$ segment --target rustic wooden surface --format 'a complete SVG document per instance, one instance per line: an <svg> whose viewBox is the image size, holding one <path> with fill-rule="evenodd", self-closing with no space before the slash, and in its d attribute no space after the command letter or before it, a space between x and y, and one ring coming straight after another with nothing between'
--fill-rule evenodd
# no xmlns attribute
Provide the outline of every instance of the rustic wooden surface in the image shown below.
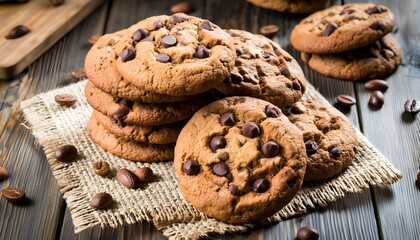
<svg viewBox="0 0 420 240"><path fill-rule="evenodd" d="M404 51L403 63L395 73L386 79L391 86L385 94L385 106L380 110L373 110L368 106L369 94L363 87L363 83L356 83L324 77L308 68L298 57L298 52L293 49L289 42L290 30L305 16L280 13L255 7L243 0L190 0L197 9L191 14L209 19L224 28L235 28L244 29L256 33L260 26L271 23L279 25L281 31L273 38L289 52L296 57L310 82L334 105L337 94L346 94L356 97L358 104L345 113L351 120L368 138L405 175L402 180L390 187L379 189L369 189L357 194L350 194L324 208L318 208L306 215L254 230L246 234L233 234L225 236L212 236L212 238L256 239L293 239L297 230L302 226L312 226L319 230L323 239L419 239L420 205L420 188L415 182L420 163L420 114L408 115L403 113L403 105L406 99L420 99L420 2L416 0L378 0L370 1L388 6L395 14L397 25L394 32ZM127 27L145 17L160 14L169 14L170 6L179 1L111 0L101 6L17 77L0 83L0 166L5 166L11 176L0 182L0 189L10 186L22 187L26 192L29 199L22 204L10 204L0 197L0 239L166 239L163 235L148 223L141 223L119 227L115 229L95 227L75 235L70 214L59 192L58 187L43 153L23 121L22 115L18 110L17 102L43 92L72 83L70 72L74 69L83 66L84 57L90 46L87 40L90 35L108 33ZM1 51L0 56L12 53Z"/></svg>

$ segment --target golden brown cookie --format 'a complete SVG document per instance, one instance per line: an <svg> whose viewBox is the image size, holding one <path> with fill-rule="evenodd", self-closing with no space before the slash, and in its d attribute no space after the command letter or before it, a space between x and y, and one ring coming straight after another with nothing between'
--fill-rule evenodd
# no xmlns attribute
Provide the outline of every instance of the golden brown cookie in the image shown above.
<svg viewBox="0 0 420 240"><path fill-rule="evenodd" d="M321 9L325 8L327 0L247 0L255 5L260 7L277 11L281 12L300 13L311 13Z"/></svg>

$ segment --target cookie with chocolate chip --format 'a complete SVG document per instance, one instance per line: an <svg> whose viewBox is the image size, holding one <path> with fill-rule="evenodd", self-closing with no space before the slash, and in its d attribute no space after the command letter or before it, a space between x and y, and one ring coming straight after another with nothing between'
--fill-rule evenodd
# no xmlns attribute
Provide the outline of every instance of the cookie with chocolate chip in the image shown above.
<svg viewBox="0 0 420 240"><path fill-rule="evenodd" d="M351 80L355 81L380 78L379 79L384 78L391 74L400 65L402 58L402 51L400 45L392 35L388 34L383 38L369 46L343 53L333 54L315 54L301 53L301 57L304 62L307 62L312 69L324 75L341 79Z"/></svg>
<svg viewBox="0 0 420 240"><path fill-rule="evenodd" d="M335 53L344 52L363 47L373 44L379 40L392 30L394 26L394 17L390 9L385 6L368 3L353 3L344 5L337 5L314 13L301 21L292 31L290 40L294 48L300 51L308 53Z"/></svg>
<svg viewBox="0 0 420 240"><path fill-rule="evenodd" d="M174 96L194 95L209 90L225 79L233 68L235 56L230 36L216 25L207 20L183 14L175 14L171 16L157 16L148 18L132 26L126 30L126 34L122 41L123 49L117 53L116 66L119 73L129 82L141 89L156 93ZM135 34L139 29L143 29L141 33Z"/></svg>
<svg viewBox="0 0 420 240"><path fill-rule="evenodd" d="M254 34L241 30L230 29L225 31L232 36L237 56L235 62L235 67L227 78L215 88L228 96L249 96L262 99L270 102L279 107L290 107L292 104L300 99L306 88L306 80L300 67L294 58L280 47L277 43L263 36Z"/></svg>
<svg viewBox="0 0 420 240"><path fill-rule="evenodd" d="M294 196L301 186L306 166L306 155L302 135L298 128L291 123L279 108L268 102L259 99L248 97L228 97L214 102L199 110L190 120L181 132L176 143L174 165L179 181L179 190L187 201L196 208L211 217L230 223L245 223L256 222L274 214L286 205Z"/></svg>
<svg viewBox="0 0 420 240"><path fill-rule="evenodd" d="M306 149L307 157L307 167L304 182L317 182L329 179L335 176L347 168L354 159L358 146L358 142L355 130L351 122L338 110L331 106L309 101L300 101L296 103L285 113L291 122L297 126L302 131Z"/></svg>
<svg viewBox="0 0 420 240"><path fill-rule="evenodd" d="M321 9L325 8L327 0L247 0L255 5L260 7L277 11L281 12L300 13L311 13Z"/></svg>

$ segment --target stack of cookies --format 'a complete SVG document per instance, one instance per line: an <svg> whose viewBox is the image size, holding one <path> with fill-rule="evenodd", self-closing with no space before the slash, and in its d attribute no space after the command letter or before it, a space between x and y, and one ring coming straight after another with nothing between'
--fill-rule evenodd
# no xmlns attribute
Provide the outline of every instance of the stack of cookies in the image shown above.
<svg viewBox="0 0 420 240"><path fill-rule="evenodd" d="M398 66L401 62L402 56L402 51L397 41L389 34L392 30L394 26L394 17L390 9L384 6L370 3L356 3L331 7L315 13L302 20L293 30L291 34L291 42L294 48L302 52L301 57L312 69L324 75L337 78L356 81L378 78L383 78L391 74Z"/></svg>
<svg viewBox="0 0 420 240"><path fill-rule="evenodd" d="M247 0L255 5L260 7L277 11L281 12L300 13L300 14L307 13L311 13L321 9L325 8L326 4L329 0Z"/></svg>

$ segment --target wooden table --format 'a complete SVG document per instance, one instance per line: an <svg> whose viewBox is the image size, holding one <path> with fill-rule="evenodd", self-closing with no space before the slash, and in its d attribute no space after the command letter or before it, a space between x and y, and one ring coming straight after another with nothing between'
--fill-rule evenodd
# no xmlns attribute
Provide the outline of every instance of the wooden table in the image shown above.
<svg viewBox="0 0 420 240"><path fill-rule="evenodd" d="M420 99L420 0L377 0L371 1L390 7L395 14L396 22L395 35L402 46L404 53L403 63L394 74L386 79L390 86L385 95L385 103L382 109L376 111L368 107L369 93L362 84L328 78L317 74L300 61L299 53L293 49L289 43L290 30L305 16L279 13L255 7L244 0L190 0L196 8L194 15L209 19L223 28L235 28L244 29L256 33L261 25L276 24L280 26L280 31L273 39L298 59L309 81L333 104L338 94L346 94L355 97L358 103L345 113L351 120L367 137L404 175L403 179L392 186L381 189L368 189L358 194L350 194L322 209L316 209L307 215L298 217L244 234L229 235L228 238L243 239L293 239L297 230L302 226L312 226L319 230L323 239L420 239L420 188L415 182L420 163L420 114L414 115L404 114L404 102L408 99ZM83 62L90 45L87 40L93 34L102 34L117 31L151 15L170 14L169 7L180 0L157 1L153 0L110 0L101 6L29 67L24 73L13 79L0 82L0 166L5 166L11 176L0 182L0 189L10 186L18 186L25 190L29 200L21 205L11 204L0 197L0 239L159 239L166 238L150 224L142 223L120 227L116 229L95 227L76 235L68 209L59 192L58 186L43 152L23 122L22 113L18 111L18 101L25 99L46 91L75 82L70 74L73 69L83 67ZM1 54L13 54L13 48Z"/></svg>

